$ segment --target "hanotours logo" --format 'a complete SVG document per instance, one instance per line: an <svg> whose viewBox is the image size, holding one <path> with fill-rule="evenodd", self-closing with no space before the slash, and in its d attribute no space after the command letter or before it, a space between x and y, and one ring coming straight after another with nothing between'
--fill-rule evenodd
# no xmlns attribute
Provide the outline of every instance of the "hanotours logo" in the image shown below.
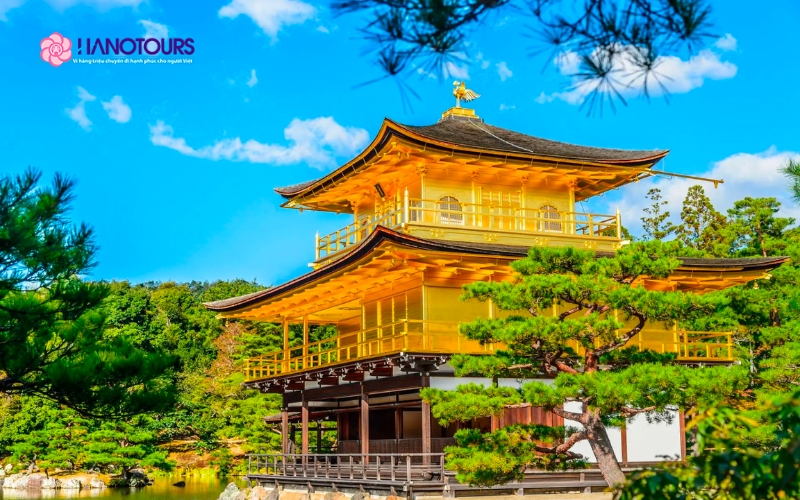
<svg viewBox="0 0 800 500"><path fill-rule="evenodd" d="M43 39L40 44L40 55L43 60L54 66L59 66L73 57L73 49L77 49L77 55L144 55L193 55L195 51L193 38L121 38L77 38L77 47L73 47L71 41L58 33L54 33L48 37ZM119 62L140 62L142 61L125 59ZM105 62L117 62L117 60L108 60ZM78 58L77 62L87 62ZM159 62L172 62L171 59Z"/></svg>
<svg viewBox="0 0 800 500"><path fill-rule="evenodd" d="M194 55L194 40L190 38L172 38L166 39L146 38L77 38L77 55L130 55L134 54L141 55Z"/></svg>
<svg viewBox="0 0 800 500"><path fill-rule="evenodd" d="M59 66L70 59L72 55L71 49L72 45L70 40L58 33L54 33L43 39L40 44L40 56L45 62L49 62L53 66Z"/></svg>

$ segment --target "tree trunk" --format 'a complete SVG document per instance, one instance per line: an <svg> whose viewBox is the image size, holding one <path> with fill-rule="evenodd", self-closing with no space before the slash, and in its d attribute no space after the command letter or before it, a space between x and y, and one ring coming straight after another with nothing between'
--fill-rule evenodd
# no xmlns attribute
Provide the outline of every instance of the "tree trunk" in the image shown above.
<svg viewBox="0 0 800 500"><path fill-rule="evenodd" d="M597 461L598 466L606 482L611 486L619 485L625 481L625 476L618 463L605 427L600 418L599 410L588 410L584 415L584 425L590 445Z"/></svg>

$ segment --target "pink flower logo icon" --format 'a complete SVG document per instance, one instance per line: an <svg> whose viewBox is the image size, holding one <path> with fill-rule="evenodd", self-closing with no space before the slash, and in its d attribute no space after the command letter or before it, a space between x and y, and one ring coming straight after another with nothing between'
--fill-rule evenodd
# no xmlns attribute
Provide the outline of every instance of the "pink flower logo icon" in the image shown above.
<svg viewBox="0 0 800 500"><path fill-rule="evenodd" d="M53 66L59 66L70 59L72 55L71 50L72 43L68 38L64 37L58 33L54 33L43 39L40 44L40 56L45 62L49 62Z"/></svg>

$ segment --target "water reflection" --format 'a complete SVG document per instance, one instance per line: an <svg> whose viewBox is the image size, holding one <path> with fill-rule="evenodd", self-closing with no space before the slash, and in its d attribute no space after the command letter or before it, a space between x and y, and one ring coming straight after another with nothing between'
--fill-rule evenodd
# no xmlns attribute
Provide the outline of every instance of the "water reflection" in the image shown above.
<svg viewBox="0 0 800 500"><path fill-rule="evenodd" d="M56 498L101 498L105 500L118 500L124 498L128 500L165 500L169 499L192 500L216 500L229 482L236 482L241 487L246 486L246 482L239 479L222 479L215 477L199 477L195 478L175 477L157 477L153 485L141 489L121 488L95 489L22 490L0 489L0 499L30 499L34 500ZM182 480L186 482L186 487L176 487L172 484Z"/></svg>

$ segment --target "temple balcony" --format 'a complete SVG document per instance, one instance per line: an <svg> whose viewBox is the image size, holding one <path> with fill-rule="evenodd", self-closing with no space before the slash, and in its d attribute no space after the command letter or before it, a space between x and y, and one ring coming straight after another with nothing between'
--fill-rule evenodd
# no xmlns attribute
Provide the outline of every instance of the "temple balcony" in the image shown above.
<svg viewBox="0 0 800 500"><path fill-rule="evenodd" d="M379 206L373 214L360 217L354 222L330 234L316 237L315 248L315 262L311 265L316 268L329 263L345 255L374 231L376 227L381 226L425 239L438 239L467 242L492 243L522 246L546 245L551 246L574 246L612 252L624 243L621 232L621 221L618 213L613 215L564 211L548 205L532 208L512 204L466 203L444 197L438 200L409 198L407 191L404 197Z"/></svg>
<svg viewBox="0 0 800 500"><path fill-rule="evenodd" d="M477 341L467 339L458 332L459 322L412 320L403 320L389 324L375 327L276 352L266 356L246 359L245 374L247 382L285 377L349 365L406 354L425 355L480 354L490 354L504 346L491 344L482 345ZM698 332L673 329L669 330L645 329L629 341L625 347L637 347L641 350L647 349L660 353L674 353L679 362L691 364L724 363L733 363L732 333L728 332ZM336 374L321 375L320 383L338 384L340 376L349 381L347 369ZM389 376L393 374L391 367L374 368L379 376ZM583 355L584 349L575 344L574 348L578 355Z"/></svg>

